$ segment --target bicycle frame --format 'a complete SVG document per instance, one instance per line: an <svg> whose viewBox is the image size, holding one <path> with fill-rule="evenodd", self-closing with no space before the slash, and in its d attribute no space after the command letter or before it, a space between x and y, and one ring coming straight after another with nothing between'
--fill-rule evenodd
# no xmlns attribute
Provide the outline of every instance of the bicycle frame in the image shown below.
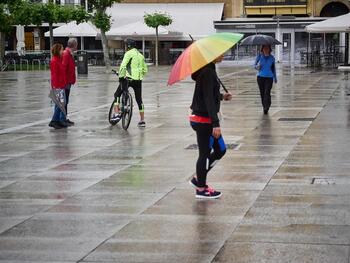
<svg viewBox="0 0 350 263"><path fill-rule="evenodd" d="M120 82L121 90L122 88L122 93L120 97L119 106L119 110L122 116L122 125L125 130L128 128L132 117L133 100L132 96L129 92L129 85L130 79L126 78L123 82ZM111 112L114 107L115 100L114 100L111 106L109 116L110 118ZM110 119L109 121L113 126L117 123L113 123ZM114 70L111 71L114 72L118 77L118 73Z"/></svg>

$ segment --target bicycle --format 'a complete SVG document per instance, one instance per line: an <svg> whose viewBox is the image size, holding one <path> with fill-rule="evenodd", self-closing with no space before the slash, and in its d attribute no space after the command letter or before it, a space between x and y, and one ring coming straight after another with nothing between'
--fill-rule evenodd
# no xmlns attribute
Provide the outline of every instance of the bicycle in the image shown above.
<svg viewBox="0 0 350 263"><path fill-rule="evenodd" d="M120 103L119 108L122 122L122 126L124 130L127 130L130 124L132 116L133 110L133 98L130 92L129 91L129 80L130 79L126 78L126 87L127 88L123 89L122 94L120 98ZM112 120L113 114L115 113L114 109L116 100L115 97L110 107L108 118L109 122L113 127L115 125L120 121L116 121ZM114 70L111 71L118 76L119 76L117 72Z"/></svg>

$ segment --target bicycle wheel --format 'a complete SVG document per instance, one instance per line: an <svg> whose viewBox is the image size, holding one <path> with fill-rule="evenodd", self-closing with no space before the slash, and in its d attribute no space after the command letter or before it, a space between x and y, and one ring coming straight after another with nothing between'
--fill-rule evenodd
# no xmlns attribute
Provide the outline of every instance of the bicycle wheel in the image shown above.
<svg viewBox="0 0 350 263"><path fill-rule="evenodd" d="M108 115L108 119L109 123L113 126L117 124L117 122L112 120L112 119L114 112L114 105L115 101L113 101L110 107L109 113Z"/></svg>
<svg viewBox="0 0 350 263"><path fill-rule="evenodd" d="M123 104L122 119L122 126L124 130L127 130L130 124L132 116L133 110L133 99L132 95L128 92L123 92L122 99Z"/></svg>

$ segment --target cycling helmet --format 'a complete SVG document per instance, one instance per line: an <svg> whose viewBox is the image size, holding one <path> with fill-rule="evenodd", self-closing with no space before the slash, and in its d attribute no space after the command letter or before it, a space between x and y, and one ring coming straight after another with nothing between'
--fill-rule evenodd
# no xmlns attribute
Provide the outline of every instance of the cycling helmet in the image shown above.
<svg viewBox="0 0 350 263"><path fill-rule="evenodd" d="M125 43L128 49L135 48L136 46L136 41L135 41L132 39L127 39L126 38Z"/></svg>

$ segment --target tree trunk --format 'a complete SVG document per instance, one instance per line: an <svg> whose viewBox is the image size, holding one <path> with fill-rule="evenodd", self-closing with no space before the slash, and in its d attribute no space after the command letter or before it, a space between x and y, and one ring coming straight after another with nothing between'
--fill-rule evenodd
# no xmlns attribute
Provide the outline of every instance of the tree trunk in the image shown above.
<svg viewBox="0 0 350 263"><path fill-rule="evenodd" d="M50 50L51 48L52 47L54 43L53 32L53 24L51 23L49 23L50 40ZM50 51L51 56L52 58L52 55Z"/></svg>
<svg viewBox="0 0 350 263"><path fill-rule="evenodd" d="M109 51L107 38L104 30L101 29L101 38L103 50L105 66L106 66L106 73L109 73L111 70L111 64L109 56Z"/></svg>
<svg viewBox="0 0 350 263"><path fill-rule="evenodd" d="M3 61L4 63L5 49L5 33L1 32L0 33L0 66L2 66Z"/></svg>
<svg viewBox="0 0 350 263"><path fill-rule="evenodd" d="M158 41L159 43L158 38L158 27L156 27L156 45L155 50L156 48L155 54L156 52L156 59L155 64L158 68Z"/></svg>

